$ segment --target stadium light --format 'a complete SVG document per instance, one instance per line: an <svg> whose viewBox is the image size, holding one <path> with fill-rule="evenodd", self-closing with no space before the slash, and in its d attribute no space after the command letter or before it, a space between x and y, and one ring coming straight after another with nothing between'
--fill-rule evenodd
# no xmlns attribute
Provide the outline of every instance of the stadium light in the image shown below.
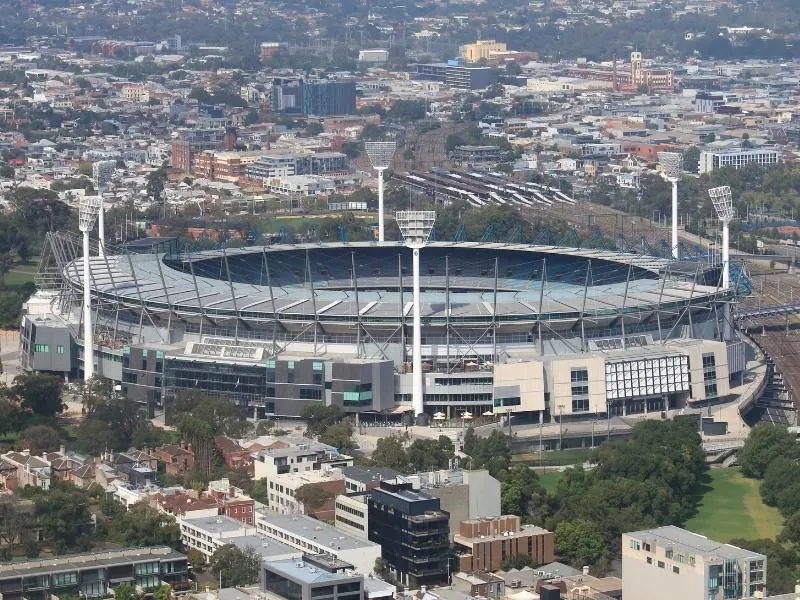
<svg viewBox="0 0 800 600"><path fill-rule="evenodd" d="M413 317L412 368L412 405L415 417L424 412L422 377L421 342L420 260L420 251L427 243L436 218L436 211L398 211L396 215L396 221L403 236L404 244L412 250L413 262Z"/></svg>
<svg viewBox="0 0 800 600"><path fill-rule="evenodd" d="M373 167L377 171L378 179L378 224L379 242L385 241L384 215L384 172L389 166L396 150L396 143L393 141L379 141L377 142L365 142L365 150Z"/></svg>
<svg viewBox="0 0 800 600"><path fill-rule="evenodd" d="M659 152L658 157L659 163L667 180L671 183L672 188L671 223L671 248L673 259L679 259L678 222L678 183L681 174L683 158L680 153L672 152Z"/></svg>
<svg viewBox="0 0 800 600"><path fill-rule="evenodd" d="M730 284L729 275L729 226L735 215L732 198L731 188L728 185L709 189L708 193L718 217L722 223L723 228L722 245L723 278L722 289L728 289Z"/></svg>
<svg viewBox="0 0 800 600"><path fill-rule="evenodd" d="M105 238L104 215L104 204L101 196L99 196L99 203L97 220L98 222L98 256L102 258L105 256Z"/></svg>
<svg viewBox="0 0 800 600"><path fill-rule="evenodd" d="M94 224L100 210L101 200L98 196L85 196L79 200L79 228L83 236L83 292L84 350L84 381L87 382L91 380L94 374L93 355L93 339L91 317L90 268L89 234Z"/></svg>

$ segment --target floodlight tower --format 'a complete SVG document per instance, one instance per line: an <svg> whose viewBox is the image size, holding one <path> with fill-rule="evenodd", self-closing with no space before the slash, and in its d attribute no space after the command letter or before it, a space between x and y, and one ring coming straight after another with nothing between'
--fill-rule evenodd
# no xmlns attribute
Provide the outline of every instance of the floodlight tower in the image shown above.
<svg viewBox="0 0 800 600"><path fill-rule="evenodd" d="M679 259L678 222L678 183L682 169L682 154L674 152L659 152L658 159L667 180L671 183L672 189L671 222L671 245L672 255L675 260Z"/></svg>
<svg viewBox="0 0 800 600"><path fill-rule="evenodd" d="M727 290L730 284L729 265L729 225L735 215L732 200L732 194L729 185L709 189L708 193L718 217L722 223L723 228L722 245L723 279L722 288Z"/></svg>
<svg viewBox="0 0 800 600"><path fill-rule="evenodd" d="M421 348L421 312L420 289L420 251L427 243L436 218L436 211L398 211L396 215L396 221L403 236L404 244L412 250L413 262L413 301L412 386L412 404L415 417L423 412L423 394Z"/></svg>
<svg viewBox="0 0 800 600"><path fill-rule="evenodd" d="M104 215L104 206L102 198L102 192L98 197L98 214L97 218L98 224L98 256L102 258L105 256L105 238Z"/></svg>
<svg viewBox="0 0 800 600"><path fill-rule="evenodd" d="M377 171L378 177L378 224L379 242L385 241L384 217L384 171L389 167L396 148L396 143L392 141L365 142L365 150L373 167Z"/></svg>
<svg viewBox="0 0 800 600"><path fill-rule="evenodd" d="M89 240L89 235L100 210L101 199L97 196L84 196L79 203L79 228L83 236L83 319L84 331L83 335L84 341L84 381L88 382L94 376L93 361L93 333L91 321L90 261Z"/></svg>

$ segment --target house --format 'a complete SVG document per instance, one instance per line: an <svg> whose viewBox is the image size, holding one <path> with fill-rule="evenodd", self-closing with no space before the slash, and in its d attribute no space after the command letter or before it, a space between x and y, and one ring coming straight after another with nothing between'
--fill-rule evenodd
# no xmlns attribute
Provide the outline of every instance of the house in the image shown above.
<svg viewBox="0 0 800 600"><path fill-rule="evenodd" d="M497 575L483 571L478 570L470 573L460 572L454 574L452 579L453 587L457 590L465 592L469 597L500 598L505 596L505 582L503 578Z"/></svg>
<svg viewBox="0 0 800 600"><path fill-rule="evenodd" d="M39 487L45 490L49 490L51 481L51 470L49 462L44 458L37 457L30 454L29 450L24 450L20 452L8 452L0 457L3 461L16 468L16 482L15 487L24 487L29 485L35 487Z"/></svg>
<svg viewBox="0 0 800 600"><path fill-rule="evenodd" d="M215 436L215 443L216 447L220 452L226 465L232 469L242 469L248 472L252 477L253 473L253 461L250 450L244 448L236 441L226 436Z"/></svg>
<svg viewBox="0 0 800 600"><path fill-rule="evenodd" d="M165 472L171 476L180 477L191 471L194 467L194 462L195 456L190 444L185 447L169 444L156 449L157 460L165 465Z"/></svg>

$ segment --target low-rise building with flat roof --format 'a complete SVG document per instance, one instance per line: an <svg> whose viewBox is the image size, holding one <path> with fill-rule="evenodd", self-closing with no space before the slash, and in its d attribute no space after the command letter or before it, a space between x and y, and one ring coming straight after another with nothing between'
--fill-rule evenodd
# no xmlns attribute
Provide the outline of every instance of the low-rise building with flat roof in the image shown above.
<svg viewBox="0 0 800 600"><path fill-rule="evenodd" d="M185 546L200 551L208 561L218 547L228 544L232 538L254 535L258 532L255 527L244 523L238 520L222 515L218 515L180 520L181 537Z"/></svg>
<svg viewBox="0 0 800 600"><path fill-rule="evenodd" d="M506 515L498 518L461 521L460 532L454 537L458 570L466 572L479 571L495 571L500 569L504 560L527 556L533 565L538 565L554 561L554 537L551 531L532 525L521 525L520 517L513 515Z"/></svg>
<svg viewBox="0 0 800 600"><path fill-rule="evenodd" d="M262 565L260 573L261 588L266 592L287 600L307 600L323 597L333 600L363 600L364 577L347 568L353 565L327 560L322 557L310 556L300 560L284 560L267 562Z"/></svg>
<svg viewBox="0 0 800 600"><path fill-rule="evenodd" d="M322 554L335 557L353 565L359 573L368 574L373 571L376 559L381 557L381 548L378 544L349 535L330 525L304 515L284 516L275 514L262 510L256 512L256 525L259 533L271 539L275 539L309 554Z"/></svg>

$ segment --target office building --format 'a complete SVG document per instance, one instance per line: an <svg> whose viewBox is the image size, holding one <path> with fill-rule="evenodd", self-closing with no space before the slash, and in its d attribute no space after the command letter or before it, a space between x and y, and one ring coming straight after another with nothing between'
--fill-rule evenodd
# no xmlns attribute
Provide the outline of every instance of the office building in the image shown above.
<svg viewBox="0 0 800 600"><path fill-rule="evenodd" d="M464 89L483 89L495 82L495 73L493 68L477 66L464 66L455 61L449 61L445 63L422 63L417 65L416 78L439 81L453 88Z"/></svg>
<svg viewBox="0 0 800 600"><path fill-rule="evenodd" d="M505 560L526 556L534 566L554 561L554 537L552 532L533 525L521 525L520 517L515 515L505 515L497 518L475 519L460 522L459 532L454 539L458 570L467 572L479 571L495 571L500 569Z"/></svg>
<svg viewBox="0 0 800 600"><path fill-rule="evenodd" d="M304 80L297 80L273 85L271 92L271 107L274 112L285 112L319 116L356 114L356 86L354 81Z"/></svg>
<svg viewBox="0 0 800 600"><path fill-rule="evenodd" d="M480 60L488 60L492 58L494 54L507 52L507 44L493 40L478 40L473 43L462 45L459 50L460 57L466 61L474 63Z"/></svg>
<svg viewBox="0 0 800 600"><path fill-rule="evenodd" d="M105 598L110 596L114 586L124 583L148 590L167 582L176 591L187 589L188 569L186 556L167 547L149 547L36 559L0 565L0 590L3 600L48 600L53 596L63 597Z"/></svg>
<svg viewBox="0 0 800 600"><path fill-rule="evenodd" d="M334 523L336 528L355 537L363 539L368 539L368 508L366 495L347 496L342 494L337 496L335 499Z"/></svg>
<svg viewBox="0 0 800 600"><path fill-rule="evenodd" d="M410 587L447 581L449 545L449 513L440 509L440 500L423 492L414 491L410 482L399 478L394 480L381 482L380 487L374 489L368 501L369 525L369 539L379 544L382 550L381 556L397 580Z"/></svg>
<svg viewBox="0 0 800 600"><path fill-rule="evenodd" d="M307 556L300 560L278 560L263 562L260 572L260 582L262 590L276 597L288 600L310 600L314 598L325 598L329 600L363 600L364 588L364 577L351 571L352 565L327 556Z"/></svg>
<svg viewBox="0 0 800 600"><path fill-rule="evenodd" d="M352 457L339 453L337 449L331 446L318 442L304 440L298 443L290 442L282 442L274 447L265 448L259 451L255 457L254 463L254 479L262 479L273 480L276 476L288 473L303 473L352 466L353 461Z"/></svg>
<svg viewBox="0 0 800 600"><path fill-rule="evenodd" d="M277 515L267 510L261 510L256 512L256 524L258 533L270 539L279 541L306 554L319 554L331 556L350 564L361 574L367 575L373 571L376 559L381 557L381 547L372 541L361 539L348 535L332 526L320 521L304 515L285 516Z"/></svg>
<svg viewBox="0 0 800 600"><path fill-rule="evenodd" d="M708 173L717 169L730 166L737 169L750 164L754 164L764 167L777 164L780 160L780 154L778 150L769 148L748 149L740 148L734 148L716 151L702 151L700 154L700 162L699 166L701 174Z"/></svg>
<svg viewBox="0 0 800 600"><path fill-rule="evenodd" d="M414 489L422 491L439 499L441 508L450 514L450 538L459 533L461 521L498 517L501 515L501 489L500 482L489 474L488 470L468 470L455 469L416 473L405 478L411 482Z"/></svg>
<svg viewBox="0 0 800 600"><path fill-rule="evenodd" d="M674 526L665 526L659 528L627 533L622 535L622 563L623 597L631 599L646 598L650 600L720 600L737 599L754 596L765 591L767 568L767 556L727 544L719 543L697 534Z"/></svg>

